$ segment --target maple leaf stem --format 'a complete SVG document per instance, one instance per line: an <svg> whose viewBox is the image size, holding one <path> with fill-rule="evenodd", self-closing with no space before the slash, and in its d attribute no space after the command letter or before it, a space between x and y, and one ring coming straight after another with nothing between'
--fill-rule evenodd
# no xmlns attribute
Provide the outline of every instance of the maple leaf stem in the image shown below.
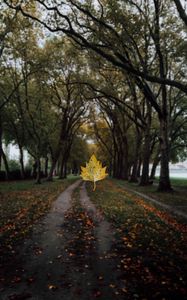
<svg viewBox="0 0 187 300"><path fill-rule="evenodd" d="M96 184L94 180L94 185L93 190L94 192L96 188Z"/></svg>

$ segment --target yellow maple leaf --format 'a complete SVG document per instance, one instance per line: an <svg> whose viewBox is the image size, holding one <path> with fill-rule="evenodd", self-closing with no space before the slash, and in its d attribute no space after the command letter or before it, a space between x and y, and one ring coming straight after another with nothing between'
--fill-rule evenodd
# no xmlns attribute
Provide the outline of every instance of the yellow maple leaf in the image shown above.
<svg viewBox="0 0 187 300"><path fill-rule="evenodd" d="M82 167L81 165L81 177L86 181L91 181L95 184L94 185L93 191L95 191L96 187L96 181L102 180L103 179L108 175L106 172L106 167L102 167L102 165L100 161L99 162L95 156L96 155L92 155L88 163L86 163L86 167Z"/></svg>

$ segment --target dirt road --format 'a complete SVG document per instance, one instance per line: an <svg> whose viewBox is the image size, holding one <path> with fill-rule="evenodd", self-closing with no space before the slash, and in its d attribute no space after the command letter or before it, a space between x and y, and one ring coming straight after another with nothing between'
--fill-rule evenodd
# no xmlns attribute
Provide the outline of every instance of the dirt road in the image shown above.
<svg viewBox="0 0 187 300"><path fill-rule="evenodd" d="M25 299L46 300L50 299L73 300L80 299L85 300L98 298L103 300L118 299L124 299L124 295L120 295L117 291L117 285L121 289L126 288L120 280L120 270L116 272L116 261L115 252L111 251L114 240L114 233L112 227L97 210L94 205L89 199L84 184L79 180L66 189L53 204L51 210L45 218L41 219L39 223L34 226L32 235L30 239L26 239L23 245L18 247L14 257L4 261L3 267L0 272L0 278L6 277L6 280L1 279L0 300L21 300ZM79 195L79 198L76 203L72 198L73 192L76 190Z"/></svg>

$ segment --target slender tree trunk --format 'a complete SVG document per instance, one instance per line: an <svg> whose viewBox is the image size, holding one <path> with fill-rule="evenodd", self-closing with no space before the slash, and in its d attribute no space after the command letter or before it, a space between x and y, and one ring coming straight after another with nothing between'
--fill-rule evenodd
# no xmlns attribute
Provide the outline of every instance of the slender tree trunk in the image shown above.
<svg viewBox="0 0 187 300"><path fill-rule="evenodd" d="M36 184L41 184L41 161L39 157L37 160L37 171Z"/></svg>
<svg viewBox="0 0 187 300"><path fill-rule="evenodd" d="M114 149L113 163L113 168L112 177L115 178L116 178L116 165L117 155L117 151Z"/></svg>
<svg viewBox="0 0 187 300"><path fill-rule="evenodd" d="M1 115L0 118L0 159L2 159L4 164L6 176L6 180L10 179L10 174L8 162L5 154L3 148L2 137L3 133L2 122Z"/></svg>
<svg viewBox="0 0 187 300"><path fill-rule="evenodd" d="M37 162L36 157L33 165L33 169L32 176L35 180L37 176Z"/></svg>
<svg viewBox="0 0 187 300"><path fill-rule="evenodd" d="M161 191L172 191L169 174L169 154L168 135L168 126L167 117L160 119L160 144L161 154L160 165L161 163L160 174L158 190Z"/></svg>
<svg viewBox="0 0 187 300"><path fill-rule="evenodd" d="M121 176L122 170L122 161L121 152L119 149L117 156L117 166L116 170L117 174L116 178L119 179L121 179L122 174Z"/></svg>
<svg viewBox="0 0 187 300"><path fill-rule="evenodd" d="M46 178L48 175L48 163L49 161L48 156L46 156L45 161L45 167L44 174Z"/></svg>
<svg viewBox="0 0 187 300"><path fill-rule="evenodd" d="M67 178L67 161L65 161L64 167L64 171L63 178Z"/></svg>
<svg viewBox="0 0 187 300"><path fill-rule="evenodd" d="M6 174L6 178L7 180L10 179L10 172L8 162L5 154L3 150L3 148L0 149L0 150L2 157L5 169Z"/></svg>
<svg viewBox="0 0 187 300"><path fill-rule="evenodd" d="M144 146L143 155L143 164L141 177L140 181L140 185L144 186L149 184L149 169L150 153L150 137L149 128L145 136Z"/></svg>
<svg viewBox="0 0 187 300"><path fill-rule="evenodd" d="M63 179L67 177L67 164L71 148L72 144L72 142L67 143L69 142L67 142L64 149L63 154L61 165L60 174L59 179Z"/></svg>
<svg viewBox="0 0 187 300"><path fill-rule="evenodd" d="M141 172L142 162L142 158L140 157L138 161L137 174L137 178L140 178L141 176Z"/></svg>
<svg viewBox="0 0 187 300"><path fill-rule="evenodd" d="M127 137L125 136L123 136L122 147L122 174L121 178L125 180L128 180L129 173L129 169L128 154L128 144Z"/></svg>
<svg viewBox="0 0 187 300"><path fill-rule="evenodd" d="M131 177L130 178L130 182L138 182L138 164L140 157L141 142L142 138L139 131L136 131L136 139L135 154L134 161L132 169Z"/></svg>
<svg viewBox="0 0 187 300"><path fill-rule="evenodd" d="M109 172L108 170L109 176L110 177L112 177L112 170L113 168L111 160L109 166Z"/></svg>
<svg viewBox="0 0 187 300"><path fill-rule="evenodd" d="M2 146L2 140L3 130L2 125L1 114L0 117L0 169L1 171L2 161L2 150L1 152Z"/></svg>
<svg viewBox="0 0 187 300"><path fill-rule="evenodd" d="M18 147L19 145L20 156L20 160L19 158L21 169L21 178L24 179L25 178L25 174L24 161L23 149L21 145L19 143Z"/></svg>
<svg viewBox="0 0 187 300"><path fill-rule="evenodd" d="M57 158L56 158L52 160L50 169L48 174L47 181L52 181L53 179L53 175L57 162Z"/></svg>
<svg viewBox="0 0 187 300"><path fill-rule="evenodd" d="M147 114L146 121L145 136L143 152L143 160L142 173L140 181L140 185L145 186L143 185L147 185L150 183L149 180L149 169L150 155L150 151L151 137L150 132L152 116L152 108L149 102L147 100Z"/></svg>

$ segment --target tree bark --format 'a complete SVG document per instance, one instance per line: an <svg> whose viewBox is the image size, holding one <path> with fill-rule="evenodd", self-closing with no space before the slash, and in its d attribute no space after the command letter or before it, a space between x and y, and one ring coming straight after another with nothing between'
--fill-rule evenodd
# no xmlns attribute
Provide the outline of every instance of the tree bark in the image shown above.
<svg viewBox="0 0 187 300"><path fill-rule="evenodd" d="M2 140L3 131L2 124L2 120L0 116L0 157L3 161L5 169L6 176L6 180L10 179L10 172L8 162L5 154L3 149Z"/></svg>
<svg viewBox="0 0 187 300"><path fill-rule="evenodd" d="M141 172L142 162L142 158L140 157L138 161L137 173L137 177L140 178L141 176Z"/></svg>
<svg viewBox="0 0 187 300"><path fill-rule="evenodd" d="M0 117L0 169L1 171L2 161L2 151L1 153L2 145L2 140L3 130L2 125L1 114Z"/></svg>
<svg viewBox="0 0 187 300"><path fill-rule="evenodd" d="M148 185L150 184L149 177L149 171L150 153L151 138L150 131L151 125L152 115L151 117L152 112L152 108L149 102L147 100L147 112L146 123L145 134L143 152L143 161L142 172L140 182L139 184L142 186Z"/></svg>
<svg viewBox="0 0 187 300"><path fill-rule="evenodd" d="M48 161L49 163L48 155L45 159L45 168L44 173L45 177L48 177Z"/></svg>
<svg viewBox="0 0 187 300"><path fill-rule="evenodd" d="M129 182L138 182L138 164L140 157L141 144L142 138L140 134L139 130L136 130L136 142L135 149L134 160L133 164L132 171Z"/></svg>
<svg viewBox="0 0 187 300"><path fill-rule="evenodd" d="M149 169L150 153L150 134L148 131L145 136L144 146L143 155L143 161L142 172L141 176L140 183L141 186L148 185L149 183Z"/></svg>
<svg viewBox="0 0 187 300"><path fill-rule="evenodd" d="M165 84L164 84L162 85L161 86L161 114L159 115L160 127L160 141L161 157L161 161L160 176L158 190L161 191L165 192L170 191L172 190L170 182L169 173L169 149L168 126L168 112L169 114L168 105L167 89ZM160 35L160 27L161 11L159 3L159 1L154 1L155 11L155 28L154 39L155 45L159 60L159 65L160 77L165 79L167 75L167 57L163 54L161 45L160 40L161 40Z"/></svg>
<svg viewBox="0 0 187 300"><path fill-rule="evenodd" d="M0 150L2 157L5 169L6 175L6 180L9 180L10 178L10 172L8 162L5 154L3 150L3 148L0 149Z"/></svg>
<svg viewBox="0 0 187 300"><path fill-rule="evenodd" d="M125 136L123 136L122 153L122 164L121 179L128 180L129 172L128 154L128 144L127 137Z"/></svg>
<svg viewBox="0 0 187 300"><path fill-rule="evenodd" d="M183 9L182 2L179 0L173 0L175 4L178 11L180 17L183 21L186 26L187 26L187 15L184 8Z"/></svg>
<svg viewBox="0 0 187 300"><path fill-rule="evenodd" d="M53 179L53 175L57 162L57 160L59 159L55 158L53 160L52 158L51 166L48 174L47 181L52 181Z"/></svg>
<svg viewBox="0 0 187 300"><path fill-rule="evenodd" d="M41 184L41 162L39 157L37 160L37 171L36 184Z"/></svg>
<svg viewBox="0 0 187 300"><path fill-rule="evenodd" d="M35 160L33 166L32 176L35 180L37 176L37 162L35 158L34 157Z"/></svg>
<svg viewBox="0 0 187 300"><path fill-rule="evenodd" d="M155 179L155 177L156 169L160 161L160 148L158 148L157 152L153 161L152 169L151 170L150 178L151 180Z"/></svg>
<svg viewBox="0 0 187 300"><path fill-rule="evenodd" d="M161 166L160 171L160 175L159 182L158 191L172 191L169 174L169 155L168 136L168 127L167 116L164 118L160 119L160 141L161 157L160 162Z"/></svg>
<svg viewBox="0 0 187 300"><path fill-rule="evenodd" d="M70 141L66 141L66 142L63 153L62 160L61 164L60 173L59 179L63 179L67 177L67 164L69 157L72 144L72 140L68 140Z"/></svg>
<svg viewBox="0 0 187 300"><path fill-rule="evenodd" d="M64 173L65 161L64 156L61 161L60 169L59 178L60 179L64 179L65 178L64 175Z"/></svg>
<svg viewBox="0 0 187 300"><path fill-rule="evenodd" d="M20 156L20 160L19 158L21 169L21 178L24 179L25 178L25 174L24 161L23 149L21 145L19 143L18 147L19 145Z"/></svg>

